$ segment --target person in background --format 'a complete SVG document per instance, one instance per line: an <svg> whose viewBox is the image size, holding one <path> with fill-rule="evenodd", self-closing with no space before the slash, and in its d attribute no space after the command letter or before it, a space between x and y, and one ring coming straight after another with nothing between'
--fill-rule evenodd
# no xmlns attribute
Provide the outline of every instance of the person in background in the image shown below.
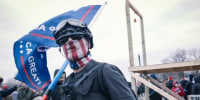
<svg viewBox="0 0 200 100"><path fill-rule="evenodd" d="M182 85L183 89L185 86L189 81L187 77L188 76L184 77L180 80L181 87Z"/></svg>
<svg viewBox="0 0 200 100"><path fill-rule="evenodd" d="M185 93L185 99L187 100L188 99L188 95L192 95L191 94L193 83L194 74L192 73L190 74L189 75L189 80L185 85L184 89Z"/></svg>
<svg viewBox="0 0 200 100"><path fill-rule="evenodd" d="M36 95L36 91L31 88L30 88L23 82L22 82L20 87L19 87L17 96L17 100L32 100Z"/></svg>
<svg viewBox="0 0 200 100"><path fill-rule="evenodd" d="M166 84L166 86L170 89L172 89L173 85L173 78L174 77L170 76L169 75L168 80Z"/></svg>
<svg viewBox="0 0 200 100"><path fill-rule="evenodd" d="M150 96L150 100L162 100L162 96L158 93L152 89L149 90L150 94L149 92ZM151 74L150 76L154 79L161 83L161 82L157 79L156 74ZM154 85L155 85L155 84L154 83Z"/></svg>
<svg viewBox="0 0 200 100"><path fill-rule="evenodd" d="M61 100L62 92L60 91L62 91L60 86L65 82L66 78L66 74L64 71L63 73L59 79L56 85L52 91L51 94L51 100ZM56 69L54 73L54 78L56 76L59 70L60 69Z"/></svg>
<svg viewBox="0 0 200 100"><path fill-rule="evenodd" d="M17 89L17 85L15 86L13 86L13 87L6 90L0 90L0 100L3 100L2 96L3 97L5 97L9 95L14 91ZM2 84L4 79L0 76L0 87L2 87Z"/></svg>
<svg viewBox="0 0 200 100"><path fill-rule="evenodd" d="M11 94L3 98L3 100L13 100L12 95L10 95L14 92L14 90ZM8 86L6 85L4 85L3 88L3 90L8 90Z"/></svg>
<svg viewBox="0 0 200 100"><path fill-rule="evenodd" d="M143 83L138 82L137 93L138 96L142 96L143 95L145 91L145 87Z"/></svg>
<svg viewBox="0 0 200 100"><path fill-rule="evenodd" d="M136 98L130 88L127 81L122 73L118 68L117 66L110 64L102 62L99 62L92 59L89 49L93 49L93 37L87 25L79 20L73 19L68 19L60 22L56 28L55 32L53 34L57 44L62 48L60 49L64 52L66 59L70 62L70 66L73 71L67 78L66 81L63 86L64 92L66 95L62 96L62 100L136 100ZM108 49L110 48L106 48L104 49Z"/></svg>
<svg viewBox="0 0 200 100"><path fill-rule="evenodd" d="M17 100L17 97L18 93L16 89L11 95L13 99L13 100Z"/></svg>
<svg viewBox="0 0 200 100"><path fill-rule="evenodd" d="M173 86L171 90L180 96L183 97L185 96L185 93L183 88L180 83L176 80L173 81Z"/></svg>
<svg viewBox="0 0 200 100"><path fill-rule="evenodd" d="M192 87L192 91L191 94L194 95L200 95L200 75L196 75L194 78L194 83Z"/></svg>

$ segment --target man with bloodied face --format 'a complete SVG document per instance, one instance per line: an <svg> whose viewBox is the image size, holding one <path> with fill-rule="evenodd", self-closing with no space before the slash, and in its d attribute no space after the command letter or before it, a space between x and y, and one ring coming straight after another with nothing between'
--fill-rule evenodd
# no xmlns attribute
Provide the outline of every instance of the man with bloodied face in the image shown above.
<svg viewBox="0 0 200 100"><path fill-rule="evenodd" d="M129 86L127 81L121 71L114 65L102 62L94 61L96 60L92 59L91 55L89 50L93 48L93 37L91 33L86 24L85 24L78 20L74 19L68 19L60 22L56 28L56 30L53 34L56 40L56 42L60 47L66 58L70 62L70 66L73 71L67 78L63 86L63 93L62 100L136 100L136 98L132 92L130 87Z"/></svg>

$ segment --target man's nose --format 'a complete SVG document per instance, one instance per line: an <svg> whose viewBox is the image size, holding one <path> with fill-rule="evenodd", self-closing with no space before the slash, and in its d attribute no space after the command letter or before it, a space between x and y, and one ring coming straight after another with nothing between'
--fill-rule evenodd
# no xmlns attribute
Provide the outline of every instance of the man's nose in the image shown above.
<svg viewBox="0 0 200 100"><path fill-rule="evenodd" d="M69 45L70 45L74 42L71 40L73 40L70 36L67 41L68 41Z"/></svg>
<svg viewBox="0 0 200 100"><path fill-rule="evenodd" d="M69 36L68 41L71 41L73 39L70 37Z"/></svg>

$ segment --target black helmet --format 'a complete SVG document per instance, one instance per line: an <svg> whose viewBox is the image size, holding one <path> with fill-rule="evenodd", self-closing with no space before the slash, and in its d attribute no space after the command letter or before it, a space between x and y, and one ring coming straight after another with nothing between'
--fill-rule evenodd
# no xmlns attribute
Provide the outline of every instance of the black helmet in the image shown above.
<svg viewBox="0 0 200 100"><path fill-rule="evenodd" d="M74 19L66 19L68 20L64 20L60 22L57 26L55 31L53 33L55 40L56 38L56 43L60 46L64 44L67 40L66 38L70 36L77 35L82 35L88 39L90 44L90 50L93 46L93 37L91 33L86 24L85 24L78 20Z"/></svg>

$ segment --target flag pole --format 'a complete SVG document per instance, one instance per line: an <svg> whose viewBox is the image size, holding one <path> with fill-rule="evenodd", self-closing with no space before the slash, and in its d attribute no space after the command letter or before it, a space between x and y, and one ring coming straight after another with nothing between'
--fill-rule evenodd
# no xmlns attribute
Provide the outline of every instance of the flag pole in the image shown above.
<svg viewBox="0 0 200 100"><path fill-rule="evenodd" d="M58 72L54 79L53 80L44 93L41 100L48 100L48 96L49 96L52 90L53 90L59 79L62 75L64 71L69 63L68 60L66 60L59 71Z"/></svg>

